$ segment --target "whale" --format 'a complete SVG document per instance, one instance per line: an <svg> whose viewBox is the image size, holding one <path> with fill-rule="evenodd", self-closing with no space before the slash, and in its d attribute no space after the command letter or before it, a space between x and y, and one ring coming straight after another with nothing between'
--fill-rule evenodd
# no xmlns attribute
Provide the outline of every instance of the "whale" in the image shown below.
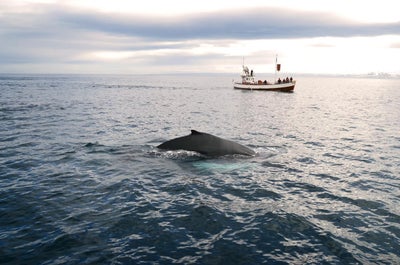
<svg viewBox="0 0 400 265"><path fill-rule="evenodd" d="M165 142L157 146L157 148L165 150L181 150L192 151L208 156L216 156L233 155L237 154L239 155L254 156L255 152L249 148L245 146L232 141L221 138L207 133L201 132L195 130L191 130L191 134L181 137L175 138L171 140Z"/></svg>

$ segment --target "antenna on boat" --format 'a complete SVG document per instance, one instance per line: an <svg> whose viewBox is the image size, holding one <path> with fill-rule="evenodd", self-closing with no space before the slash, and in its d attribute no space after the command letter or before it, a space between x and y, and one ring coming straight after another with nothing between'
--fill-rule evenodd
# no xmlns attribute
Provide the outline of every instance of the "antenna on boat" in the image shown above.
<svg viewBox="0 0 400 265"><path fill-rule="evenodd" d="M278 55L276 54L275 69L275 84L277 82L276 78L277 72L279 72L281 68L281 64L279 64L277 63L277 59Z"/></svg>

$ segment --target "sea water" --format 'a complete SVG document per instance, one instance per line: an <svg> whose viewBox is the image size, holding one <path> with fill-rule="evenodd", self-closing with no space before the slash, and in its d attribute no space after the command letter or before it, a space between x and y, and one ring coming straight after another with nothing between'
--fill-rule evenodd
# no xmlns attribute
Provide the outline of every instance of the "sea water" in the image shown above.
<svg viewBox="0 0 400 265"><path fill-rule="evenodd" d="M400 264L400 80L326 77L297 77L295 93L287 93L233 90L231 75L173 75L123 76L71 75L0 75L0 263L5 264L333 264ZM189 134L191 129L205 132L246 145L256 151L256 157L229 156L223 157L206 157L188 151L161 151L155 147L166 140Z"/></svg>

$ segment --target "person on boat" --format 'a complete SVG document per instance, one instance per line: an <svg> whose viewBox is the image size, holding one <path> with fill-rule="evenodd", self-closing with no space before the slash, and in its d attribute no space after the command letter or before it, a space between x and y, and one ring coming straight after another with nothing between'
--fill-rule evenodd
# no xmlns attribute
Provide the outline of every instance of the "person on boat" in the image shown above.
<svg viewBox="0 0 400 265"><path fill-rule="evenodd" d="M293 78L291 76L290 78L290 82L292 83L293 82Z"/></svg>
<svg viewBox="0 0 400 265"><path fill-rule="evenodd" d="M265 86L267 83L267 81L265 79L264 82Z"/></svg>
<svg viewBox="0 0 400 265"><path fill-rule="evenodd" d="M251 76L253 76L253 70L251 70Z"/></svg>
<svg viewBox="0 0 400 265"><path fill-rule="evenodd" d="M280 83L282 82L280 78L278 80L278 84L282 84Z"/></svg>
<svg viewBox="0 0 400 265"><path fill-rule="evenodd" d="M286 83L289 83L289 79L290 78L286 77Z"/></svg>

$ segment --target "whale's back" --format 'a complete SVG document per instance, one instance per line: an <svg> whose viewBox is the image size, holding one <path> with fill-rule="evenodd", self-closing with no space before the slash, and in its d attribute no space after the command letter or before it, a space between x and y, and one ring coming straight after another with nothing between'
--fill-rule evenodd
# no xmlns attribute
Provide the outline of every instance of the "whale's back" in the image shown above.
<svg viewBox="0 0 400 265"><path fill-rule="evenodd" d="M196 131L192 130L191 134L186 136L181 137L170 140L159 145L158 148L162 149L171 150L183 150L194 151L206 155L213 156L217 156L235 154L247 155L251 156L255 154L254 151L244 146L229 140L226 140L216 136L206 133Z"/></svg>

